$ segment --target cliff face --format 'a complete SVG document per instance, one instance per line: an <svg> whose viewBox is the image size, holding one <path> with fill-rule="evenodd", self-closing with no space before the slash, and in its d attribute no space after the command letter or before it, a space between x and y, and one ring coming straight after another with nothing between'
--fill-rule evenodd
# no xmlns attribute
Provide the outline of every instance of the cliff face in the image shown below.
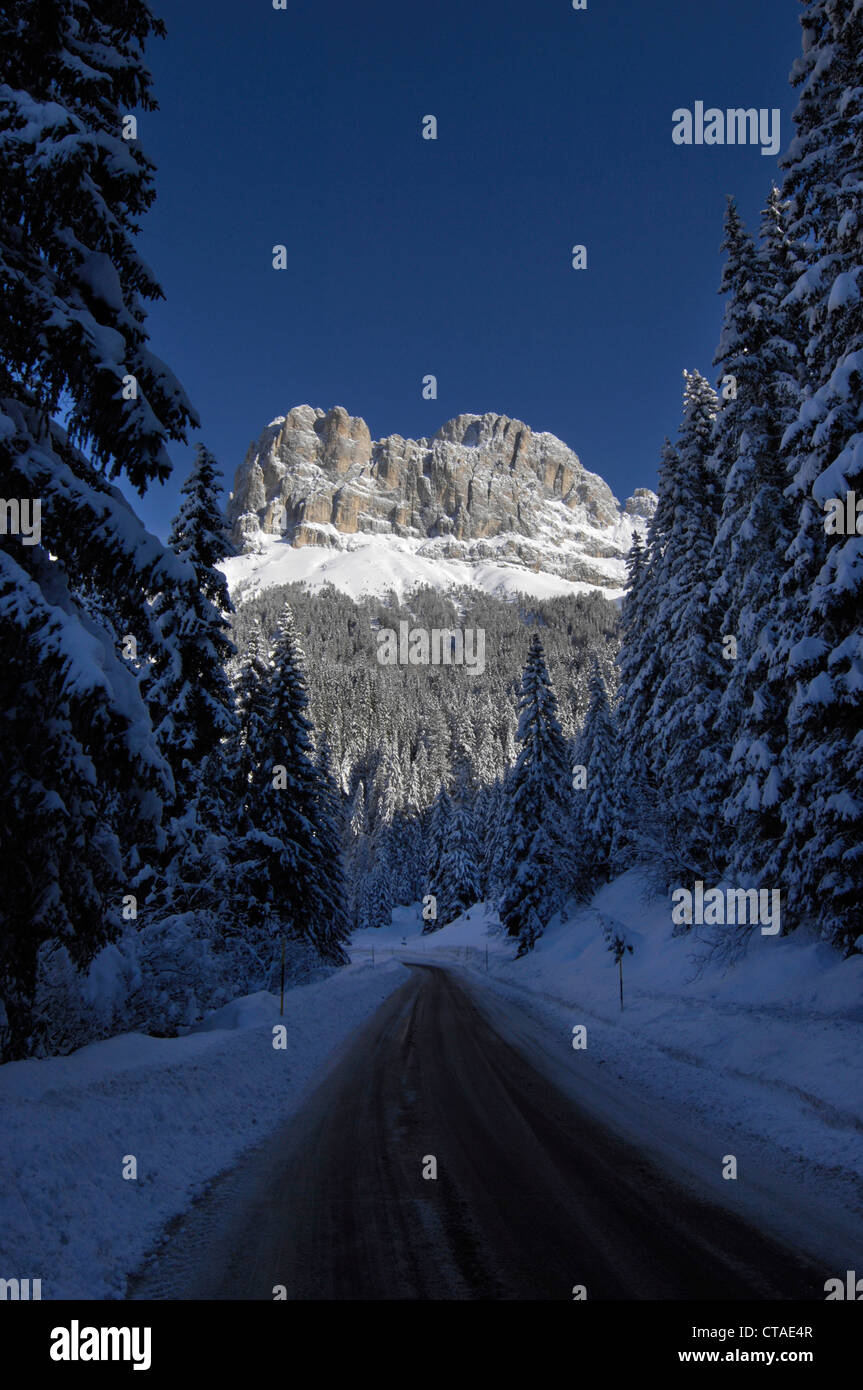
<svg viewBox="0 0 863 1390"><path fill-rule="evenodd" d="M603 479L585 470L574 452L550 433L535 433L523 423L500 415L462 415L444 424L431 439L411 440L394 435L373 442L366 423L338 406L326 412L302 405L271 423L249 450L236 475L228 510L235 544L243 551L255 551L265 535L282 535L294 548L308 545L346 548L356 533L391 535L416 542L418 553L475 563L489 559L545 571L569 579L608 585L610 561L622 562L635 529L643 529L655 506L655 495L642 488L621 508Z"/></svg>

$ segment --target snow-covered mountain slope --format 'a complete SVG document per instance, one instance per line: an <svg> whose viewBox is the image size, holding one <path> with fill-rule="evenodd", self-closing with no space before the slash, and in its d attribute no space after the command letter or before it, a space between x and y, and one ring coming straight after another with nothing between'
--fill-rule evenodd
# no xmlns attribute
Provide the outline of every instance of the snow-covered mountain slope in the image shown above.
<svg viewBox="0 0 863 1390"><path fill-rule="evenodd" d="M609 575L605 585L565 579L555 575L507 562L453 560L437 555L424 546L395 537L352 536L344 549L307 545L297 549L284 539L261 535L254 550L221 563L235 602L241 602L272 586L299 582L314 590L328 583L353 598L394 592L401 600L417 587L431 587L444 591L466 585L503 598L522 593L541 600L566 594L595 593L614 601L622 595L624 582L623 561L607 560Z"/></svg>
<svg viewBox="0 0 863 1390"><path fill-rule="evenodd" d="M553 435L533 432L525 424L499 415L462 415L442 426L432 439L407 440L395 435L373 443L366 424L337 406L328 412L301 405L271 423L250 449L237 473L228 511L239 556L224 565L235 597L241 598L270 585L299 581L315 587L328 582L352 596L393 590L402 595L422 584L444 589L468 585L503 597L520 591L539 598L584 591L619 597L625 585L625 560L635 532L644 532L657 502L653 493L641 488L621 507L604 480L584 469L575 453Z"/></svg>

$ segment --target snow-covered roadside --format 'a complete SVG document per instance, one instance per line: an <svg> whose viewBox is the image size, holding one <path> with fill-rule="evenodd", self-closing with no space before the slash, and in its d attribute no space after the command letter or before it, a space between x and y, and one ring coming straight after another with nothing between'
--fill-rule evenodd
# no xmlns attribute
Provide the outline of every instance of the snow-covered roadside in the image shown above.
<svg viewBox="0 0 863 1390"><path fill-rule="evenodd" d="M833 1212L863 1213L863 956L843 961L830 947L798 937L753 937L748 954L732 969L716 960L697 971L693 958L704 946L692 938L671 936L670 903L647 899L643 878L630 872L599 891L591 905L548 929L530 956L515 961L513 942L493 931L496 920L482 905L435 934L422 938L416 912L398 915L393 927L354 937L355 960L375 940L376 958L439 959L474 976L480 992L519 1005L525 1024L523 1041L541 1062L559 1058L593 1108L656 1154L670 1135L692 1135L694 1162L700 1163L706 1134L720 1146L713 1165L712 1197L746 1205L748 1177L755 1171L785 1174ZM601 916L623 924L635 950L624 958L625 1009L620 1012L617 968L603 938ZM719 1159L725 1154L737 1155L741 1175L736 1183L721 1180ZM572 1049L572 1030L579 1023L587 1027L587 1051ZM521 1028L510 1009L508 1029ZM495 1021L503 1023L505 1014L495 1006ZM639 1117L628 1098L637 1098Z"/></svg>
<svg viewBox="0 0 863 1390"><path fill-rule="evenodd" d="M319 983L287 992L283 1019L276 996L261 993L229 1004L210 1017L198 1032L169 1040L132 1033L82 1048L68 1057L10 1063L0 1069L0 1278L41 1279L42 1298L119 1298L125 1294L126 1276L137 1266L165 1222L187 1208L211 1178L290 1116L334 1049L406 980L402 966L391 962L378 969L354 964ZM286 1030L286 1049L273 1048L273 1026L282 1023ZM128 1155L137 1159L137 1179L122 1177Z"/></svg>

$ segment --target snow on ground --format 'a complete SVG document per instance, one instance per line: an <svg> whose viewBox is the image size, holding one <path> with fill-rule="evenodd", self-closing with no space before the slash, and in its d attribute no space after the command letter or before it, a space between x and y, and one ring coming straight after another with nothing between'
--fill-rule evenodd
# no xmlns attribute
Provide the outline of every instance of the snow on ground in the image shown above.
<svg viewBox="0 0 863 1390"><path fill-rule="evenodd" d="M401 600L414 589L427 586L444 591L467 585L503 599L522 593L541 600L564 595L595 594L614 600L622 597L625 568L621 559L591 560L592 565L608 569L609 587L600 587L584 582L573 581L501 561L471 562L416 553L421 545L428 548L430 542L385 535L359 534L352 536L344 550L328 546L305 546L294 548L281 538L261 535L261 551L244 554L221 563L235 602L247 599L264 589L280 584L303 583L313 591L329 583L355 600L367 594L380 596L393 591Z"/></svg>
<svg viewBox="0 0 863 1390"><path fill-rule="evenodd" d="M279 997L262 993L228 1003L186 1038L162 1039L132 1033L87 1046L66 1057L8 1063L0 1069L0 1277L42 1279L42 1298L123 1298L127 1277L137 1266L166 1221L186 1208L213 1177L295 1112L310 1081L318 1075L329 1054L405 980L399 965L387 964L380 970L359 964L286 994L284 1018L279 1017ZM273 1026L282 1022L287 1030L286 1050L273 1049ZM125 1156L137 1158L138 1180L123 1180Z"/></svg>
<svg viewBox="0 0 863 1390"><path fill-rule="evenodd" d="M738 1183L719 1181L714 1197L746 1201L746 1172L781 1170L833 1211L863 1212L863 956L842 960L827 944L805 939L802 933L783 938L753 935L747 955L734 966L703 959L707 945L693 936L673 937L670 899L650 898L643 876L631 871L600 890L591 904L549 927L532 954L516 961L513 941L502 933L497 917L483 904L439 932L423 937L419 908L397 910L392 927L354 934L353 959L367 959L374 944L376 959L439 959L468 974L479 992L490 989L500 1003L515 1002L539 1025L531 1040L566 1061L576 1079L580 1067L590 1095L609 1121L658 1154L666 1134L718 1134L717 1178L722 1153L737 1154L743 1170ZM623 924L635 951L624 957L624 1011L620 1011L618 970L603 938L601 916ZM631 1103L618 1104L612 1092L620 1081L624 1093L648 1108L634 1133ZM587 1052L572 1049L572 1029L587 1025ZM863 1245L858 1247L859 1267L863 1268Z"/></svg>
<svg viewBox="0 0 863 1390"><path fill-rule="evenodd" d="M278 1127L296 1108L332 1053L405 979L399 961L439 959L459 970L494 1011L494 1022L572 1084L573 1094L669 1166L677 1161L704 1169L705 1151L715 1172L713 1199L758 1207L756 1173L782 1173L823 1202L824 1220L805 1227L835 1251L838 1275L840 1239L857 1240L863 1213L863 957L842 961L829 947L800 937L754 937L748 955L734 968L710 961L698 972L694 937L671 937L670 903L646 897L644 879L631 872L599 891L593 903L548 929L531 956L519 961L490 909L481 905L439 932L423 937L419 908L398 909L391 927L354 934L352 967L285 996L286 1051L272 1048L272 1027L279 1022L277 997L262 993L228 1004L187 1037L165 1040L133 1033L86 1047L68 1057L9 1063L0 1072L0 1278L42 1279L42 1298L117 1298L164 1226L243 1152ZM635 949L624 961L625 1010L619 1008L617 970L603 939L599 914L624 924ZM741 1165L738 1183L720 1181L718 1157L735 1153ZM588 1027L587 1052L572 1050L572 1028ZM137 1181L121 1177L127 1154L138 1159ZM787 1213L767 1212L773 1223L804 1219L790 1204Z"/></svg>

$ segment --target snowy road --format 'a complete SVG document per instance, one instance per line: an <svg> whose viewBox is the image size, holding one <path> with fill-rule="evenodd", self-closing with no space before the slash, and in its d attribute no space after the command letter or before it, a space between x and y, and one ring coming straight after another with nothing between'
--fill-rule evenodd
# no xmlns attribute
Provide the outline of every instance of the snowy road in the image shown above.
<svg viewBox="0 0 863 1390"><path fill-rule="evenodd" d="M134 1298L272 1299L277 1285L292 1299L474 1298L570 1300L575 1285L584 1285L588 1299L823 1298L824 1267L754 1229L744 1217L694 1192L580 1105L572 1088L559 1086L526 1045L516 1017L501 1027L501 1003L446 969L416 962L399 988L358 1033L289 1124L214 1186L208 1196L174 1227L158 1256L131 1289ZM428 1155L437 1159L437 1179L422 1177ZM578 1054L570 1053L566 1066L578 1068Z"/></svg>

